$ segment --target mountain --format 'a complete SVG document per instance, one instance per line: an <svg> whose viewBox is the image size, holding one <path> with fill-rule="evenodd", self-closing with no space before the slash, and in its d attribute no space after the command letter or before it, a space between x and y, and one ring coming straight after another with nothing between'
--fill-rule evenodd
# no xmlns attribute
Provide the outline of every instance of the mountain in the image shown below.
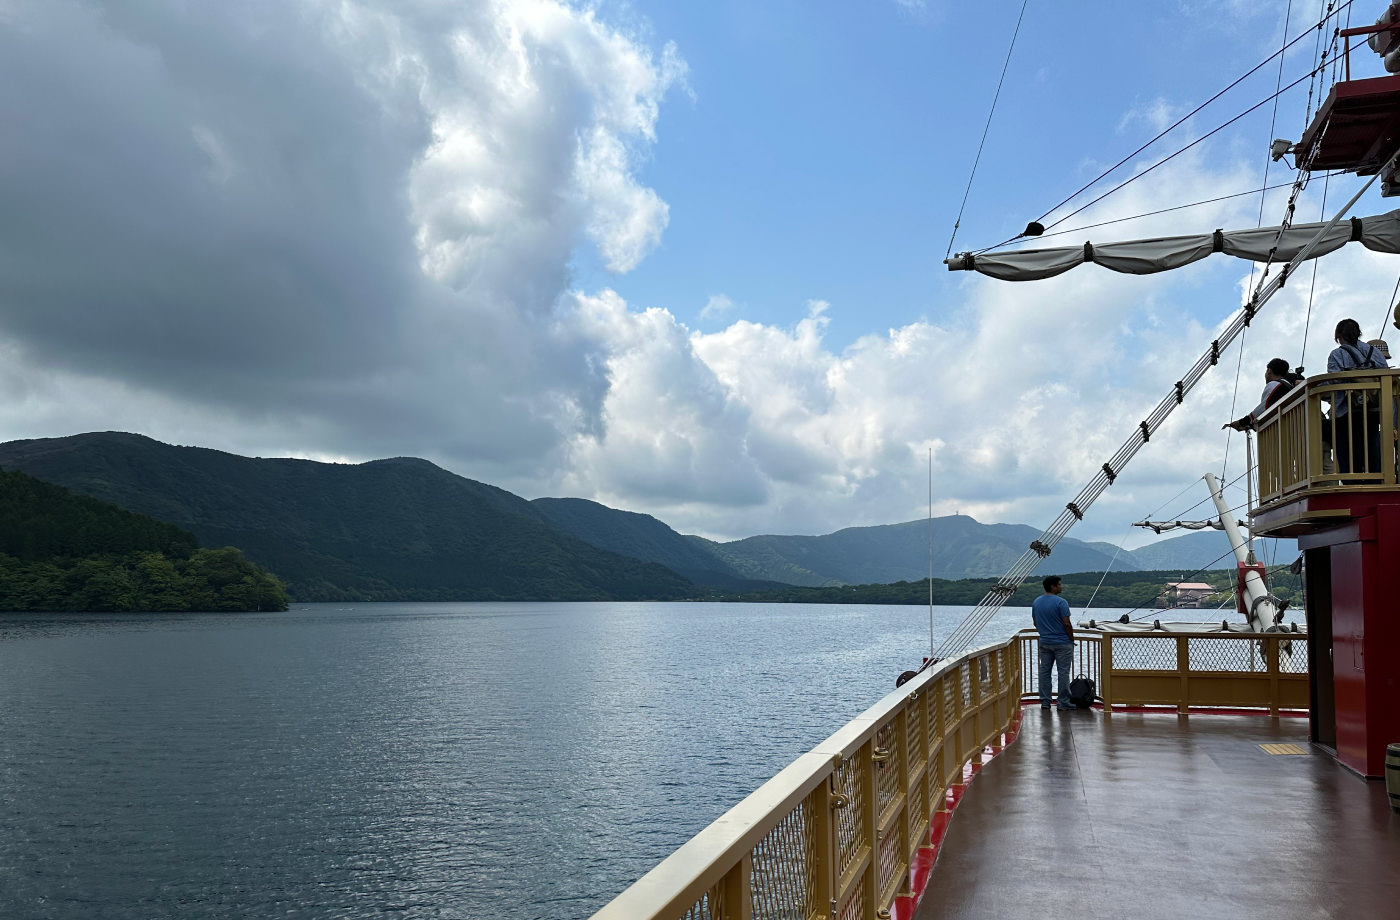
<svg viewBox="0 0 1400 920"><path fill-rule="evenodd" d="M720 544L692 537L746 577L812 587L921 581L929 576L929 532L933 530L933 577L952 580L999 576L1008 570L1040 534L1039 529L1017 524L984 524L962 514L899 524L851 528L822 536L758 536ZM1112 571L1116 572L1170 570L1186 574L1199 570L1233 567L1228 538L1220 531L1206 531L1163 540L1132 551L1120 550L1113 544L1065 538L1057 545L1052 556L1036 566L1035 575ZM1296 551L1295 541L1255 541L1259 560L1291 561Z"/></svg>
<svg viewBox="0 0 1400 920"><path fill-rule="evenodd" d="M285 611L288 600L278 579L252 565L236 548L200 549L194 536L179 528L12 470L0 472L0 611Z"/></svg>
<svg viewBox="0 0 1400 920"><path fill-rule="evenodd" d="M1004 573L1041 532L1023 524L984 524L964 515L842 530L822 536L764 535L724 543L678 533L657 518L574 498L541 498L531 502L497 488L454 475L422 459L398 458L351 465L243 457L203 448L173 447L138 435L109 433L0 444L0 463L187 529L206 545L234 545L285 579L296 599L655 599L696 596L697 584L746 594L786 585L816 587L920 581L929 575L929 531L933 531L933 575L942 579L987 578ZM1208 530L1162 541L1132 552L1066 537L1037 573L1167 570L1189 572L1229 564L1226 537ZM1260 559L1291 559L1291 540L1271 555L1261 546Z"/></svg>
<svg viewBox="0 0 1400 920"><path fill-rule="evenodd" d="M248 458L204 448L171 446L140 435L108 432L0 444L0 467L17 470L189 530L205 545L237 545L253 560L281 576L296 600L603 600L676 598L693 594L693 585L665 567L600 549L555 528L529 502L503 490L454 475L422 459L397 458L352 465L285 459Z"/></svg>
<svg viewBox="0 0 1400 920"><path fill-rule="evenodd" d="M1161 541L1132 551L1131 558L1143 569L1174 570L1184 573L1211 568L1232 568L1235 564L1229 540L1222 531L1205 530ZM1297 554L1296 540L1261 539L1255 541L1256 559L1275 564L1291 563Z"/></svg>
<svg viewBox="0 0 1400 920"><path fill-rule="evenodd" d="M716 545L700 538L683 536L653 516L615 509L589 500L573 498L539 498L530 503L546 520L563 531L596 547L627 556L663 565L699 585L749 591L781 587L788 583L748 578L711 547Z"/></svg>
<svg viewBox="0 0 1400 920"><path fill-rule="evenodd" d="M871 584L923 579L929 576L929 532L932 525L934 550L933 571L934 578L959 579L1000 575L1012 566L1041 531L1025 525L983 524L963 514L898 524L851 528L822 536L789 536L765 535L714 545L716 553L750 578L783 581L796 585L818 587L846 584ZM1113 559L1114 547L1066 538L1058 545L1052 558L1041 563L1036 572L1079 572L1104 570ZM1143 569L1125 552L1112 564L1115 570Z"/></svg>

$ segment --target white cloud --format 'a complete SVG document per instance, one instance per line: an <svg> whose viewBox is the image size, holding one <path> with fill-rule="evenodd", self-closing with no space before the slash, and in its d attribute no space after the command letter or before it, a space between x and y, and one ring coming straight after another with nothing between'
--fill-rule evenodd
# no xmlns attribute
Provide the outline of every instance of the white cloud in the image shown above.
<svg viewBox="0 0 1400 920"><path fill-rule="evenodd" d="M704 320L717 320L722 318L733 311L736 306L731 298L723 294L716 294L709 297L705 305L700 312L700 318Z"/></svg>
<svg viewBox="0 0 1400 920"><path fill-rule="evenodd" d="M74 0L21 2L6 7L15 27L0 30L0 118L25 128L8 141L0 192L10 204L0 229L0 335L24 357L23 377L93 394L68 412L11 413L0 438L70 433L88 425L80 406L127 394L102 423L174 438L189 416L216 419L209 444L230 449L271 441L334 454L422 453L483 476L544 470L574 432L596 428L602 386L596 344L565 321L570 262L579 246L594 245L609 268L626 272L658 243L668 207L638 176L651 150L663 96L684 83L685 65L674 45L655 51L585 8L544 0L447 5L430 0L208 5L162 2L101 8Z"/></svg>
<svg viewBox="0 0 1400 920"><path fill-rule="evenodd" d="M658 516L679 527L719 537L761 532L825 532L846 526L912 519L923 513L928 450L933 452L936 511L961 511L986 519L1048 523L1138 425L1217 335L1240 301L1249 265L1219 256L1190 269L1146 278L1118 275L1090 265L1038 284L1011 284L971 275L961 285L963 306L937 321L917 320L834 351L825 341L829 312L860 306L811 302L808 316L787 329L742 320L714 333L687 332L667 313L647 311L648 335L638 335L639 321L615 298L596 322L630 327L628 361L645 355L651 378L615 375L603 405L607 426L576 444L567 481L574 492ZM1257 402L1263 364L1276 355L1298 362L1307 312L1307 285L1300 279L1282 291L1246 334L1238 395L1234 375L1238 352L1231 350L1095 508L1077 535L1119 538L1125 526L1223 462L1227 437L1219 425ZM1314 370L1324 361L1331 328L1342 315L1360 313L1375 289L1388 295L1386 258L1354 247L1325 260L1314 302L1308 362ZM1211 198L1255 181L1240 163L1212 169L1204 158L1185 156L1164 169L1158 182L1135 184L1081 217L1088 223L1156 209L1166 195ZM1189 227L1249 227L1259 204L1246 197L1191 210ZM1119 225L1110 239L1183 231L1180 213ZM690 481L701 444L718 474L699 490L656 490L658 480ZM653 447L640 451L638 432L651 432L658 444L680 437L691 449L674 455ZM692 391L711 413L698 428L678 408ZM635 489L624 461L642 458L646 474ZM1243 469L1243 445L1234 435L1230 477ZM1278 212L1277 193L1265 213ZM1361 316L1369 334L1376 320ZM615 441L618 424L629 433Z"/></svg>
<svg viewBox="0 0 1400 920"><path fill-rule="evenodd" d="M682 530L736 538L759 532L815 532L916 518L924 512L927 451L933 451L937 511L1035 523L1050 521L1198 355L1233 308L1248 266L1221 257L1170 275L1134 279L1087 266L1048 282L1015 286L974 275L953 285L948 308L840 346L829 341L830 315L861 313L865 303L810 301L803 319L784 327L733 319L730 298L714 294L700 315L728 326L693 331L663 309L637 310L612 291L576 291L568 266L580 246L594 246L611 271L628 271L659 243L668 206L642 179L667 91L684 85L685 67L674 46L655 51L590 10L544 1L455 4L304 1L290 17L279 6L153 4L105 8L60 0L11 5L23 28L0 31L0 119L26 129L9 137L0 190L13 207L0 226L0 438L51 436L112 427L249 454L352 458L415 454L527 495L572 494L655 514ZM1103 499L1076 535L1111 534L1221 461L1234 386L1232 352ZM1370 334L1394 279L1386 258L1351 249L1327 258L1317 288L1307 364L1320 367L1336 319L1355 314ZM1187 154L1076 219L1092 223L1253 186L1257 171L1213 150L1213 160ZM1308 294L1300 276L1247 334L1239 405L1253 404L1265 360L1298 355ZM1092 232L1094 241L1252 224L1259 204L1248 197Z"/></svg>

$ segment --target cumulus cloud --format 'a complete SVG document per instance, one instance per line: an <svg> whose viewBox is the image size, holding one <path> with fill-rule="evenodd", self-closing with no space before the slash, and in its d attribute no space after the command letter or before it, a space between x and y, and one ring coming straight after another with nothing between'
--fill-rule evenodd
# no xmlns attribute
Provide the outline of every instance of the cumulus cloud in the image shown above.
<svg viewBox="0 0 1400 920"><path fill-rule="evenodd" d="M385 452L431 454L483 473L539 467L575 431L596 427L602 389L596 344L562 321L573 253L591 243L612 270L627 271L655 246L667 222L667 205L638 178L654 140L663 97L684 78L685 64L673 45L654 50L584 9L545 0L464 4L312 1L191 6L178 2L102 5L74 0L10 3L0 38L0 117L11 126L0 152L0 334L26 363L27 407L80 390L102 402L113 386L130 396L108 422L171 437L175 416L145 408L176 402L222 423L215 445L236 449L252 440L290 441L313 432L323 450L372 456ZM2 435L66 434L54 416L12 412Z"/></svg>
<svg viewBox="0 0 1400 920"><path fill-rule="evenodd" d="M655 449L647 454L646 479L615 464L615 456L637 456L635 440L614 441L611 426L575 444L570 484L605 501L653 513L681 526L725 537L771 530L814 532L914 518L924 509L925 465L932 454L936 512L968 512L983 519L1047 523L1131 433L1223 328L1251 282L1248 264L1218 257L1182 271L1142 279L1087 266L1043 283L1013 284L969 275L958 288L962 304L937 321L923 318L835 349L825 341L830 312L860 306L810 302L807 317L787 328L741 321L712 334L685 330L669 314L647 313L652 335L630 339L631 357L659 370L663 358L704 384L696 387L721 423L673 426L675 392L647 383L666 399L638 400L630 387L610 388L603 413L691 443L672 467L681 479L698 450L727 452L728 487L742 502L632 485L655 482L669 455ZM1221 465L1231 444L1230 478L1243 470L1243 444L1219 425L1257 402L1264 362L1277 355L1299 363L1309 312L1307 286L1297 281L1280 294L1243 337L1243 358L1233 349L1100 502L1078 535L1119 539L1125 526ZM1353 247L1325 260L1311 310L1308 364L1321 366L1334 322L1387 292L1385 257ZM1257 181L1243 163L1186 156L1165 168L1159 182L1134 185L1081 217L1086 224L1154 210L1185 187L1193 197L1212 198ZM1191 227L1251 227L1259 200L1246 197L1192 209ZM1096 231L1099 241L1182 231L1180 216L1164 215ZM1265 213L1278 213L1283 199L1276 192ZM615 319L629 315L620 303L610 303ZM1181 507L1206 496L1202 485Z"/></svg>
<svg viewBox="0 0 1400 920"><path fill-rule="evenodd" d="M1213 338L1236 305L1249 268L1223 258L1144 280L1086 267L1041 284L1013 285L975 276L953 282L944 308L843 344L829 341L830 318L868 305L815 300L788 326L732 320L733 301L715 293L700 316L729 325L703 332L609 290L579 290L568 268L582 246L614 273L632 270L661 241L670 213L644 178L668 93L685 86L685 63L674 45L653 46L586 9L544 0L468 4L360 2L104 5L68 0L10 3L0 37L0 119L21 127L0 140L0 439L51 436L111 427L251 454L352 459L412 453L527 495L574 494L657 515L682 530L729 538L764 532L816 532L920 517L931 453L937 511L1036 523L1051 520ZM1112 489L1076 535L1104 535L1220 464L1228 436L1218 426L1255 401L1263 362L1299 354L1308 315L1306 287L1295 281L1247 333L1238 395L1230 355ZM1076 219L1092 223L1219 195L1257 184L1256 170L1231 157L1184 156ZM1310 323L1307 364L1320 367L1335 320L1355 314L1371 334L1388 270L1383 256L1347 249L1323 265ZM1239 199L1092 232L1097 240L1253 224L1257 200Z"/></svg>

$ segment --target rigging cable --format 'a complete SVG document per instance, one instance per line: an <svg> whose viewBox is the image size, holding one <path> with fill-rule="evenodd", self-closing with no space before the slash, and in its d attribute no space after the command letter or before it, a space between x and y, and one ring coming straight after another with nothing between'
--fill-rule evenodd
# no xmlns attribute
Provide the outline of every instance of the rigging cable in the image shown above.
<svg viewBox="0 0 1400 920"><path fill-rule="evenodd" d="M1046 210L1037 220L1042 221L1056 210L1065 205L1115 171L1189 119L1261 69L1307 35L1312 29L1302 32L1291 41L1287 41L1287 21L1285 27L1285 43L1280 52L1274 53L1158 134L1057 204ZM1325 19L1317 24L1317 28L1322 29ZM1353 0L1348 0L1348 7Z"/></svg>
<svg viewBox="0 0 1400 920"><path fill-rule="evenodd" d="M1229 414L1232 420L1235 414L1239 383L1242 369L1242 363L1244 348L1244 340L1247 333L1247 328L1241 333L1239 352L1230 412ZM1229 450L1234 429L1227 429L1227 437L1220 479L1225 480L1228 464ZM1251 283L1252 285L1253 266L1251 272Z"/></svg>
<svg viewBox="0 0 1400 920"><path fill-rule="evenodd" d="M1391 315L1392 306L1396 301L1397 296L1400 296L1400 277L1398 277L1395 289L1390 300L1386 306L1386 310L1379 327L1378 338L1383 338L1385 333L1385 322Z"/></svg>
<svg viewBox="0 0 1400 920"><path fill-rule="evenodd" d="M1198 201L1187 204L1145 212L1138 214L1041 234L1039 239L1078 233L1088 230L1200 206L1257 194L1255 190L1250 190ZM1267 186L1263 191L1271 191L1292 186L1292 181ZM1326 174L1327 178L1346 174L1340 171Z"/></svg>
<svg viewBox="0 0 1400 920"><path fill-rule="evenodd" d="M945 258L950 254L970 192L1000 94L1009 65L1028 1L1024 0L1020 12L990 109L960 207L950 238Z"/></svg>
<svg viewBox="0 0 1400 920"><path fill-rule="evenodd" d="M1203 142L1273 100L1276 96L1289 91L1314 75L1315 70L1303 75L1290 83L1277 93L1260 101L1188 144L1126 179L1107 191L1044 227L1045 230L1049 230L1072 217L1086 210ZM1019 233L994 245L975 251L977 255L1006 246L1024 237L1026 233Z"/></svg>
<svg viewBox="0 0 1400 920"><path fill-rule="evenodd" d="M1310 329L1311 314L1314 302L1314 296L1318 270L1318 260L1313 260L1312 271L1312 276L1310 284L1303 340L1298 366L1298 372L1301 373L1305 363L1308 334ZM1330 185L1330 173L1324 177L1324 186L1320 211L1321 217L1325 218L1327 197ZM1400 280L1396 283L1400 286Z"/></svg>
<svg viewBox="0 0 1400 920"><path fill-rule="evenodd" d="M1219 337L1117 451L1090 480L1052 523L947 638L932 660L940 660L965 649L1026 578L1114 481L1121 472L1217 361L1220 351L1229 345L1251 322L1265 303L1284 285L1292 272L1305 261L1382 174L1388 171L1400 158L1398 147L1380 168L1293 257L1276 277L1266 283L1264 277L1248 303L1234 317ZM1308 161L1300 164L1300 181L1294 185L1300 190Z"/></svg>
<svg viewBox="0 0 1400 920"><path fill-rule="evenodd" d="M1221 488L1222 492L1226 489L1234 487L1239 480L1252 473L1257 469L1257 464L1255 467L1251 467L1228 482L1223 484ZM1206 502L1212 500L1210 495L1194 504L1174 517L1182 518ZM1189 488L1192 488L1197 484L1193 482ZM1157 513L1154 510L1153 514Z"/></svg>
<svg viewBox="0 0 1400 920"><path fill-rule="evenodd" d="M1336 84L1337 66L1340 56L1336 52L1341 30L1335 28L1330 45L1324 45L1322 41L1323 31L1323 23L1331 19L1336 0L1327 0L1325 13L1319 22L1317 38L1315 42L1315 54L1319 59L1320 66L1325 66L1330 53L1333 62L1332 83ZM1314 260L1305 324L1305 328L1297 372L1301 373L1306 362L1306 353L1318 266ZM1309 83L1309 92L1304 124L1304 132L1311 124L1312 103L1316 84L1320 104L1323 79L1319 78ZM1324 175L1324 187L1320 212L1320 219L1325 218L1327 197L1333 172ZM1350 20L1349 5L1346 9L1348 27ZM1323 6L1323 0L1319 0L1319 7Z"/></svg>
<svg viewBox="0 0 1400 920"><path fill-rule="evenodd" d="M1311 72L1292 82L1277 93L1259 102L1171 154L1132 176L1078 208L1063 216L1045 227L1049 229L1082 212L1201 143L1230 125L1253 112L1268 102L1276 100L1278 95L1290 90L1312 76Z"/></svg>
<svg viewBox="0 0 1400 920"><path fill-rule="evenodd" d="M1209 105L1237 85L1247 77L1253 76L1258 71L1266 64L1271 62L1280 52L1274 52L1273 55L1268 56L1247 73L1223 90L1222 90L1206 101L1199 105L1161 133L1153 139L1148 141L1132 153L1128 155L1098 176L1069 197L1047 211L1036 221L1032 221L1032 224L1043 223L1045 217L1049 217L1058 207L1062 207L1070 202L1104 178L1136 155L1141 153L1157 141L1161 139L1195 113ZM1193 141L1162 160L1160 160L1143 171L1130 176L1122 182L1110 189L1087 204L1071 211L1045 227L1042 228L1042 232L1036 237L1043 237L1045 231L1064 223L1064 221L1089 208L1121 189L1157 168L1193 147L1213 134L1217 133L1253 112L1256 109L1277 97L1277 92L1272 96L1260 101L1241 112L1233 118L1212 130L1204 136ZM1326 23L1334 14L1329 5L1323 19L1316 23L1316 27L1309 27L1306 31L1300 32L1293 41L1287 43L1282 50L1287 50L1303 39L1311 31L1315 28L1321 31ZM1287 87L1282 88L1281 92L1287 92L1298 85L1304 80L1309 80L1309 91L1312 86L1313 77L1316 77L1318 72L1326 70L1326 59L1321 66L1317 67L1287 85ZM982 249L976 249L972 255L980 255L984 252L989 252L1003 247L1026 236L1025 232L1018 232L1020 233L1003 240L997 244L986 246ZM1336 10L1336 14L1340 14L1342 10L1346 10L1351 7L1352 0L1348 0L1340 10ZM1336 49L1337 35L1333 35L1333 49ZM1309 100L1309 106L1313 104ZM950 252L953 246L949 246ZM1332 1L1336 4L1336 0Z"/></svg>
<svg viewBox="0 0 1400 920"><path fill-rule="evenodd" d="M1289 45L1287 39L1288 27L1291 21L1291 0L1286 9L1283 33L1283 46L1278 54L1279 64L1269 130L1265 143L1271 143L1276 133L1277 111L1286 55ZM1247 329L1241 336L1237 365L1229 417L1233 420L1235 416ZM1268 176L1273 159L1271 150L1265 154L1265 162L1256 227L1261 227L1268 186ZM1227 474L1229 455L1234 429L1228 429L1220 478L1224 480ZM1255 263L1251 262L1249 289L1254 289ZM1314 260L1314 273L1316 270L1316 260ZM1315 80L1315 76L1310 82L1310 87Z"/></svg>
<svg viewBox="0 0 1400 920"><path fill-rule="evenodd" d="M1123 544L1131 531L1131 524L1129 528L1125 533L1118 543L1114 555L1110 561L1101 578L1084 609L1087 610L1092 607L1092 604L1107 575L1111 569L1122 549Z"/></svg>

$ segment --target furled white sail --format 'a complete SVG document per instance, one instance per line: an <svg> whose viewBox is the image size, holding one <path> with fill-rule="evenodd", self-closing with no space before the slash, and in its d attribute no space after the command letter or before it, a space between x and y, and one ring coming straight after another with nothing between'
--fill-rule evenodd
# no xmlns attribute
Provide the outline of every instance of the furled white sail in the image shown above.
<svg viewBox="0 0 1400 920"><path fill-rule="evenodd" d="M1271 227L1127 241L1097 245L1087 242L1078 246L978 254L960 253L944 261L950 271L969 270L1007 281L1032 281L1056 276L1088 261L1120 273L1149 274L1183 267L1217 252L1256 262L1270 261L1288 262L1327 226L1327 222L1295 224L1280 234L1280 227ZM1308 258L1314 258L1338 250L1348 242L1359 242L1366 248L1377 252L1400 253L1400 210L1381 215L1340 221L1318 241Z"/></svg>

